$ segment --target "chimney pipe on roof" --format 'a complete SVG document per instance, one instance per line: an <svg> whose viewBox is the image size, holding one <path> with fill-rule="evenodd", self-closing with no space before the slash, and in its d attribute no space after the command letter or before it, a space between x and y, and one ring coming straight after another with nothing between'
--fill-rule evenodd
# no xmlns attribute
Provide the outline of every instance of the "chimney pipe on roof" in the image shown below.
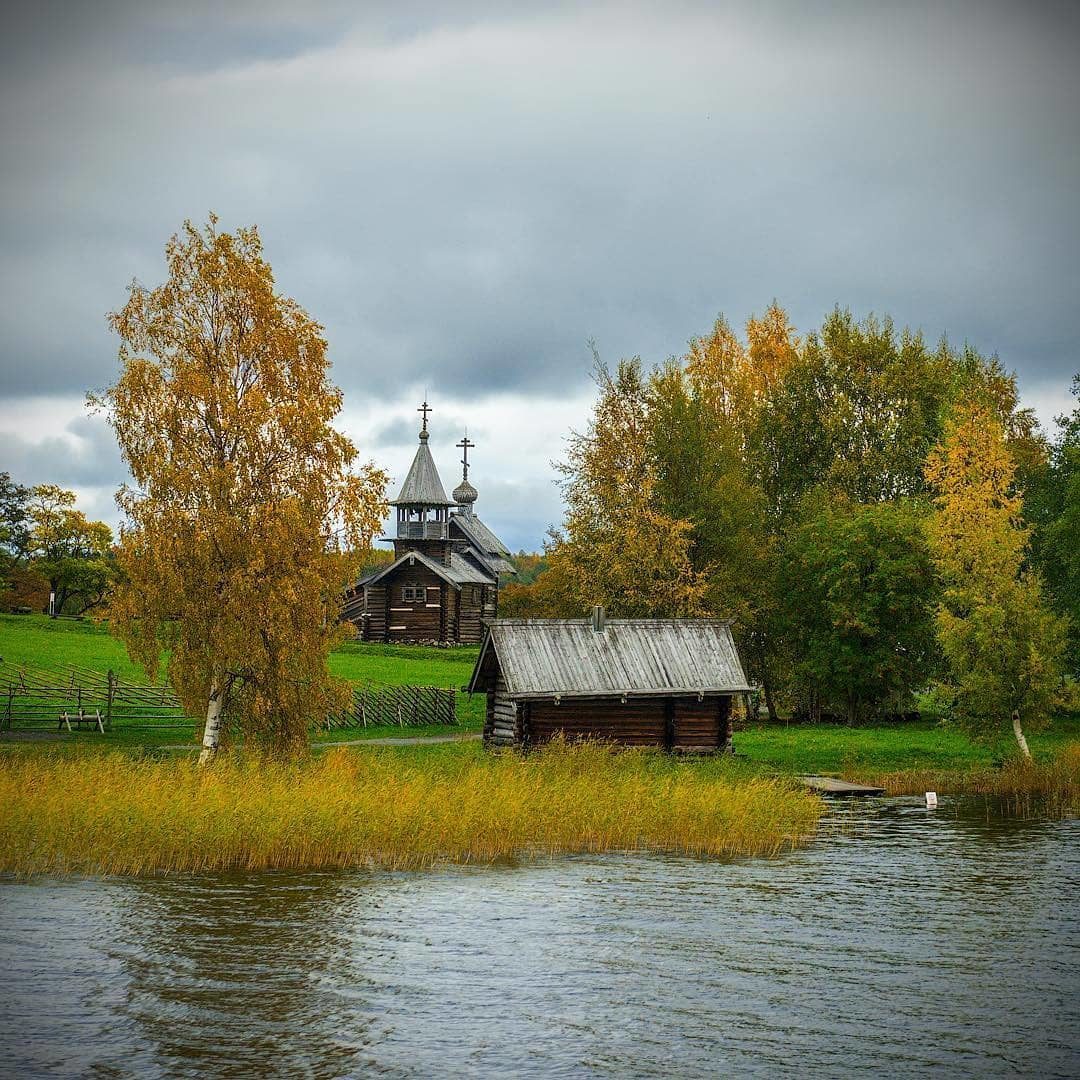
<svg viewBox="0 0 1080 1080"><path fill-rule="evenodd" d="M595 632L600 633L605 631L606 627L606 613L603 606L598 605L593 607L592 612L592 627Z"/></svg>

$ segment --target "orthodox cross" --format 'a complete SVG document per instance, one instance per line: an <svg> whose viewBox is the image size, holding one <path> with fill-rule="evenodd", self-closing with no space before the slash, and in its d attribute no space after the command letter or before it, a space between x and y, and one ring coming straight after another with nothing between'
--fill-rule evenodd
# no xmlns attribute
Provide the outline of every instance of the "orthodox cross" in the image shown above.
<svg viewBox="0 0 1080 1080"><path fill-rule="evenodd" d="M416 411L423 413L422 424L422 431L425 432L427 431L428 414L433 411L425 399L423 403Z"/></svg>
<svg viewBox="0 0 1080 1080"><path fill-rule="evenodd" d="M475 447L476 444L470 441L466 432L462 440L455 445L463 449L463 457L461 460L463 467L463 479L468 480L468 450Z"/></svg>

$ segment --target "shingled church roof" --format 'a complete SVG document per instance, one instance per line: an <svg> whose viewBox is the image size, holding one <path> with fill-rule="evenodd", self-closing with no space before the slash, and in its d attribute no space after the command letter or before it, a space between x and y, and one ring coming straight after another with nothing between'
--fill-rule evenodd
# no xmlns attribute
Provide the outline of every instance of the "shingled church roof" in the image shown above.
<svg viewBox="0 0 1080 1080"><path fill-rule="evenodd" d="M391 504L397 506L450 506L455 504L447 496L428 446L428 432L424 429L420 434L420 442L411 466L398 496Z"/></svg>

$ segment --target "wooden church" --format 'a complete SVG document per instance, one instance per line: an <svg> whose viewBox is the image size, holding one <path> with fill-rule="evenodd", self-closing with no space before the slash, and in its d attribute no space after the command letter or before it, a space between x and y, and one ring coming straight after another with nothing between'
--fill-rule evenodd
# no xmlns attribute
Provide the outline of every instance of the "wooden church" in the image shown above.
<svg viewBox="0 0 1080 1080"><path fill-rule="evenodd" d="M478 492L468 480L468 451L475 446L466 436L456 445L462 449L463 478L448 499L429 448L428 413L432 411L426 402L417 410L423 417L416 454L397 498L390 502L396 512L393 562L361 578L346 597L342 614L357 625L361 640L406 643L470 644L482 641L485 623L496 618L500 575L515 573L508 549L474 513Z"/></svg>

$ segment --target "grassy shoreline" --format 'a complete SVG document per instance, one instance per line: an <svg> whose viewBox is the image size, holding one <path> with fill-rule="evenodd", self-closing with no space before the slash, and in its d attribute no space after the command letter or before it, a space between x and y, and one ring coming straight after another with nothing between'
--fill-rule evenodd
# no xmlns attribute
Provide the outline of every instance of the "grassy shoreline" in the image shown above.
<svg viewBox="0 0 1080 1080"><path fill-rule="evenodd" d="M821 800L785 780L749 776L732 762L681 762L652 751L614 752L598 745L574 747L557 744L526 758L511 753L487 754L477 746L418 754L368 748L361 752L338 749L300 763L278 764L229 756L202 771L189 760L137 761L119 754L78 757L0 758L0 872L19 875L108 874L146 875L231 869L261 870L366 867L417 869L444 863L476 863L590 852L643 851L714 857L776 855L813 834L823 807Z"/></svg>
<svg viewBox="0 0 1080 1080"><path fill-rule="evenodd" d="M0 873L162 873L176 870L366 866L401 868L564 853L625 850L666 851L700 855L774 854L813 832L822 803L797 787L797 774L818 773L883 786L889 794L971 795L1006 801L1024 812L1036 803L1055 814L1080 814L1080 716L1064 717L1049 731L1030 737L1035 763L1020 762L1008 742L989 748L931 721L881 727L752 725L735 733L736 759L679 760L654 751L614 754L602 747L558 748L525 757L487 754L476 743L382 748L366 745L373 738L467 733L478 729L484 701L478 696L458 711L464 722L456 727L344 729L314 735L312 759L289 766L253 762L233 753L208 773L193 769L190 754L165 752L166 746L195 747L194 730L81 732L28 742L0 738ZM16 662L124 670L123 648L99 625L0 615L0 657ZM349 644L331 656L331 668L349 679L461 686L467 679L476 651Z"/></svg>

